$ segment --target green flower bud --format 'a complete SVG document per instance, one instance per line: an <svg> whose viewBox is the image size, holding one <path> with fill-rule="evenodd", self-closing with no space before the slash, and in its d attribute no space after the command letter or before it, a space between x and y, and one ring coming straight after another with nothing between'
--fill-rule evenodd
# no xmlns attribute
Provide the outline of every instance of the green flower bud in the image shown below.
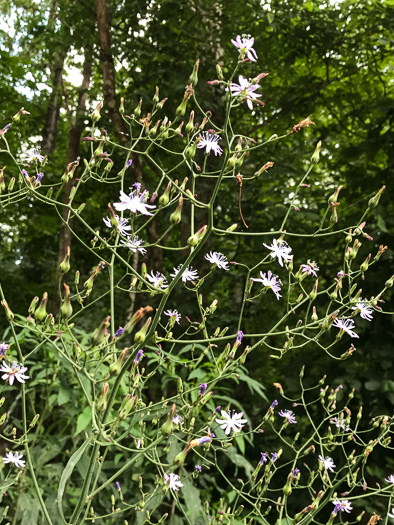
<svg viewBox="0 0 394 525"><path fill-rule="evenodd" d="M175 225L179 223L181 221L181 217L183 204L183 197L181 196L180 195L176 210L170 215L170 221L171 225Z"/></svg>
<svg viewBox="0 0 394 525"><path fill-rule="evenodd" d="M64 283L65 293L65 297L63 301L60 309L61 313L61 317L66 320L72 315L72 311L73 311L70 299L70 290L69 285L68 287L66 283Z"/></svg>
<svg viewBox="0 0 394 525"><path fill-rule="evenodd" d="M220 65L218 63L216 66L216 70L217 76L219 80L224 80L224 77L222 69Z"/></svg>
<svg viewBox="0 0 394 525"><path fill-rule="evenodd" d="M139 102L138 106L135 108L134 113L135 117L138 118L141 114L141 108L143 99L142 101L142 98Z"/></svg>
<svg viewBox="0 0 394 525"><path fill-rule="evenodd" d="M109 336L108 331L107 329L110 323L110 316L107 316L103 321L99 327L93 332L91 339L91 345L92 347L97 346L103 343Z"/></svg>
<svg viewBox="0 0 394 525"><path fill-rule="evenodd" d="M172 186L172 182L170 181L168 184L166 189L162 196L159 199L159 205L160 207L165 206L168 204L170 196L170 191Z"/></svg>
<svg viewBox="0 0 394 525"><path fill-rule="evenodd" d="M8 185L8 190L10 193L13 189L15 182L15 177L12 177L10 180L9 184ZM53 192L53 189L52 190ZM48 194L47 195L48 197Z"/></svg>
<svg viewBox="0 0 394 525"><path fill-rule="evenodd" d="M100 119L100 112L103 105L103 103L101 100L97 105L94 111L92 112L91 117L91 118L94 124L96 122Z"/></svg>
<svg viewBox="0 0 394 525"><path fill-rule="evenodd" d="M369 200L368 205L369 208L374 208L378 205L380 198L386 187L385 184L378 192L376 195Z"/></svg>
<svg viewBox="0 0 394 525"><path fill-rule="evenodd" d="M39 297L37 296L35 297L34 297L32 301L28 310L28 312L30 315L34 314L37 304L39 300Z"/></svg>
<svg viewBox="0 0 394 525"><path fill-rule="evenodd" d="M311 162L316 163L318 163L320 158L321 141L319 141L317 145L314 153L311 158Z"/></svg>
<svg viewBox="0 0 394 525"><path fill-rule="evenodd" d="M153 308L149 306L146 306L141 308L134 313L132 317L127 323L124 328L124 334L128 334L132 332L133 329L139 320L140 321L145 315L146 314L152 312Z"/></svg>
<svg viewBox="0 0 394 525"><path fill-rule="evenodd" d="M41 322L46 316L47 315L46 308L48 300L48 296L47 292L45 292L38 308L35 312L34 317L37 322Z"/></svg>
<svg viewBox="0 0 394 525"><path fill-rule="evenodd" d="M143 327L135 334L134 341L137 344L139 344L145 341L146 335L147 332L152 321L152 319L151 317L147 319Z"/></svg>
<svg viewBox="0 0 394 525"><path fill-rule="evenodd" d="M155 94L153 98L154 105L158 103L160 99L159 96L159 88L157 85L156 88Z"/></svg>
<svg viewBox="0 0 394 525"><path fill-rule="evenodd" d="M195 86L198 82L198 71L200 60L198 59L195 63L192 73L189 78L188 83L193 85Z"/></svg>
<svg viewBox="0 0 394 525"><path fill-rule="evenodd" d="M201 241L205 234L207 230L207 225L205 225L197 232L189 237L187 243L190 246L195 246Z"/></svg>
<svg viewBox="0 0 394 525"><path fill-rule="evenodd" d="M163 435L167 439L170 435L172 433L173 425L173 419L175 416L176 410L176 406L177 405L173 404L167 418L166 422L162 425L161 430L161 431Z"/></svg>
<svg viewBox="0 0 394 525"><path fill-rule="evenodd" d="M194 129L194 111L191 111L189 121L185 128L187 133L190 134Z"/></svg>
<svg viewBox="0 0 394 525"><path fill-rule="evenodd" d="M70 269L70 247L68 246L66 250L66 254L64 259L60 265L59 267L62 275L66 274Z"/></svg>
<svg viewBox="0 0 394 525"><path fill-rule="evenodd" d="M165 103L168 99L168 97L167 97L163 99L157 104L157 109L161 110L163 107Z"/></svg>
<svg viewBox="0 0 394 525"><path fill-rule="evenodd" d="M110 376L115 376L119 374L124 363L127 357L128 352L128 348L124 348L126 349L123 349L118 358L115 362L111 364L109 368L109 372Z"/></svg>
<svg viewBox="0 0 394 525"><path fill-rule="evenodd" d="M102 389L102 393L97 402L97 409L101 412L102 412L106 409L107 405L107 398L109 387L109 383L105 382L104 381Z"/></svg>

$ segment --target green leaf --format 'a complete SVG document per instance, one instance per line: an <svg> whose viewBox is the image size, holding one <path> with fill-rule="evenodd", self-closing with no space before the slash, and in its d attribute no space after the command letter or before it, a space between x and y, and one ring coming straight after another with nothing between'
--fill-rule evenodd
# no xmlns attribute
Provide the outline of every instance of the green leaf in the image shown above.
<svg viewBox="0 0 394 525"><path fill-rule="evenodd" d="M84 409L84 410L78 417L77 422L77 426L76 431L74 435L74 437L78 434L85 429L91 420L92 414L91 407L89 406Z"/></svg>
<svg viewBox="0 0 394 525"><path fill-rule="evenodd" d="M62 474L59 484L57 499L57 503L59 512L64 521L65 521L62 505L62 502L66 484L72 473L76 465L90 444L91 440L90 438L84 442L80 448L72 455L67 464Z"/></svg>
<svg viewBox="0 0 394 525"><path fill-rule="evenodd" d="M183 486L181 490L185 500L188 511L187 513L188 517L192 523L196 525L204 523L202 513L201 511L203 506L200 497L200 492L192 483L193 478L190 476L182 480L184 486Z"/></svg>

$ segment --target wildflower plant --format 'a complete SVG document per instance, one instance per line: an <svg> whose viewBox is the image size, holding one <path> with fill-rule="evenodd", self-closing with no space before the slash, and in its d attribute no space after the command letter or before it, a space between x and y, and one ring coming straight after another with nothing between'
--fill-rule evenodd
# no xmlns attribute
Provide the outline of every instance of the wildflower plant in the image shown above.
<svg viewBox="0 0 394 525"><path fill-rule="evenodd" d="M377 264L386 247L360 264L357 254L365 234L365 220L378 202L384 187L371 197L358 222L338 228L338 188L330 198L314 231L303 236L312 238L336 235L343 246L343 258L337 262L341 269L324 290L319 281L322 265L293 250L290 242L298 233L288 228L300 192L310 178L319 159L321 144L316 145L307 169L298 182L279 224L271 224L267 231L248 231L239 206L243 227L220 217L220 193L227 182L238 186L257 179L274 165L271 160L255 173L241 172L245 157L314 123L307 117L281 137L276 135L261 143L237 133L237 122L232 120L233 109L245 103L252 112L263 106L260 82L266 74L248 80L248 63L257 61L253 37L239 35L232 42L239 52L238 65L227 80L218 67L218 79L210 82L221 89L226 119L220 125L210 112L204 111L197 98L198 61L187 84L184 98L170 121L157 97L141 114L141 102L130 116L121 112L129 133L129 147L120 146L112 135L99 128L101 102L94 111L89 135L90 155L84 159L75 178L78 162L71 163L55 184L45 184L46 157L35 151L28 173L10 150L6 137L18 120L2 128L0 135L1 155L7 158L7 169L16 175L6 182L1 169L1 205L7 208L26 198L52 208L96 261L95 270L82 281L79 270L71 276L72 250L70 246L60 268L63 282L59 289L61 299L58 311L48 312L48 294L33 299L27 316L12 313L12 298L0 293L9 328L1 347L3 391L12 414L2 416L2 422L20 413L22 418L9 436L4 436L8 450L2 462L23 470L42 514L42 523L112 523L112 519L141 523L161 523L174 512L186 523L272 523L333 523L351 512L354 522L362 511L358 499L368 500L391 516L393 475L375 486L365 467L378 448L390 448L393 420L387 415L374 419L370 429L359 431L362 407L350 407L354 392L349 393L347 403L339 408L339 389L329 390L324 378L314 387L305 387L301 370L299 396L288 398L278 382L283 401L274 401L262 415L248 414L239 403L224 394L234 382L242 382L266 403L264 388L247 374L255 351L268 352L276 360L297 349L324 352L336 360L348 359L355 350L353 344L345 354L337 351L341 337L357 338L359 316L370 322L383 311L380 305L394 278L388 279L374 297L360 297L359 283L369 268ZM56 493L51 502L59 518L55 520L40 486L41 470L36 447L55 400L64 404L72 395L56 377L65 370L73 391L79 393L78 415L69 440L59 431L58 455L67 446L69 457L56 474ZM214 318L222 298L207 299L221 278L233 275L243 283L243 295L235 324L220 328ZM94 223L85 219L79 196L90 183L110 188L111 201ZM265 252L255 265L226 251L226 239L256 238ZM248 304L278 304L280 313L271 325L262 320L258 334L246 331ZM139 158L148 162L157 178L131 182ZM84 330L85 316L101 304L107 312L88 335ZM139 304L130 313L118 306L119 296L130 297ZM266 430L276 437L275 450L265 450L262 434ZM167 257L162 264L151 268L152 250L158 250ZM112 173L115 164L106 151L117 152L123 161L119 173ZM62 190L69 180L74 183L67 203L62 202ZM57 361L53 369L38 366L39 358ZM9 489L21 474L12 469L7 477ZM154 222L159 233L153 241L148 232ZM305 424L309 433L300 437L296 425ZM198 188L206 180L210 180L209 195ZM204 475L218 488L208 493ZM246 444L255 453L253 460L245 455ZM40 389L45 382L46 400L40 400ZM94 297L98 281L105 290ZM157 160L164 151L167 164ZM202 122L194 125L195 111ZM188 108L194 105L185 127Z"/></svg>

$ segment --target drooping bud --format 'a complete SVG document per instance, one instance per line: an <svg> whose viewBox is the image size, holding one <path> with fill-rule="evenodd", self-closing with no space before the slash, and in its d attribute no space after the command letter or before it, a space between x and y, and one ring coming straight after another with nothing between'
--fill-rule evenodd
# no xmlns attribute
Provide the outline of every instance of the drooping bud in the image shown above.
<svg viewBox="0 0 394 525"><path fill-rule="evenodd" d="M175 225L181 222L181 218L183 203L183 196L180 196L179 199L176 210L170 215L170 221L171 225Z"/></svg>
<svg viewBox="0 0 394 525"><path fill-rule="evenodd" d="M47 316L46 307L48 300L48 296L47 292L45 292L38 308L35 312L34 317L37 322L40 322Z"/></svg>
<svg viewBox="0 0 394 525"><path fill-rule="evenodd" d="M69 286L65 283L64 282L65 293L65 297L62 303L60 311L61 311L61 317L66 320L72 315L72 311L73 311L70 299L70 290Z"/></svg>
<svg viewBox="0 0 394 525"><path fill-rule="evenodd" d="M146 320L146 321L142 328L135 334L134 341L137 345L145 341L146 335L152 321L151 317Z"/></svg>
<svg viewBox="0 0 394 525"><path fill-rule="evenodd" d="M187 241L187 244L190 246L195 246L201 241L205 234L207 230L207 225L206 225L201 228L194 234L189 237Z"/></svg>
<svg viewBox="0 0 394 525"><path fill-rule="evenodd" d="M93 347L101 344L108 338L109 334L107 329L110 323L110 316L107 316L98 328L96 328L92 335L91 340L91 344Z"/></svg>
<svg viewBox="0 0 394 525"><path fill-rule="evenodd" d="M198 82L198 71L200 60L198 59L195 63L192 73L189 78L188 83L193 85L195 86Z"/></svg>
<svg viewBox="0 0 394 525"><path fill-rule="evenodd" d="M66 254L64 259L60 265L59 267L62 275L66 274L70 269L70 247L68 246L66 250Z"/></svg>
<svg viewBox="0 0 394 525"><path fill-rule="evenodd" d="M98 121L100 118L100 112L103 105L103 103L101 100L97 105L94 111L92 112L91 117L93 123L99 122Z"/></svg>
<svg viewBox="0 0 394 525"><path fill-rule="evenodd" d="M369 200L368 205L369 208L374 208L378 205L380 198L386 187L385 184L378 192L376 195Z"/></svg>

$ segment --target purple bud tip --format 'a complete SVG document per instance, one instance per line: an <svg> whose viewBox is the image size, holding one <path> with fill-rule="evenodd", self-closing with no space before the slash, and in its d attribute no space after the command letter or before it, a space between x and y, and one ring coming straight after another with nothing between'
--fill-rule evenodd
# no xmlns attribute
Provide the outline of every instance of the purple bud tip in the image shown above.
<svg viewBox="0 0 394 525"><path fill-rule="evenodd" d="M42 179L44 175L44 174L45 173L42 172L38 173L36 180L39 183Z"/></svg>
<svg viewBox="0 0 394 525"><path fill-rule="evenodd" d="M139 350L137 353L137 354L134 360L134 363L138 364L141 358L144 357L143 350Z"/></svg>
<svg viewBox="0 0 394 525"><path fill-rule="evenodd" d="M120 326L116 332L115 332L114 336L117 337L121 337L119 336L123 335L124 331L123 327Z"/></svg>
<svg viewBox="0 0 394 525"><path fill-rule="evenodd" d="M25 178L28 178L29 176L26 170L25 169L21 169L23 170L21 171Z"/></svg>
<svg viewBox="0 0 394 525"><path fill-rule="evenodd" d="M202 467L200 465L196 465L195 468L198 472L201 472L202 471Z"/></svg>
<svg viewBox="0 0 394 525"><path fill-rule="evenodd" d="M119 492L121 490L120 485L120 483L118 482L116 482L116 487Z"/></svg>
<svg viewBox="0 0 394 525"><path fill-rule="evenodd" d="M244 333L242 331L238 331L237 336L236 342L240 344L244 336Z"/></svg>
<svg viewBox="0 0 394 525"><path fill-rule="evenodd" d="M217 406L215 409L215 412L218 412L221 408L221 406Z"/></svg>
<svg viewBox="0 0 394 525"><path fill-rule="evenodd" d="M274 400L273 403L272 403L270 408L273 409L274 409L274 407L278 405L278 401L276 400Z"/></svg>
<svg viewBox="0 0 394 525"><path fill-rule="evenodd" d="M259 465L263 465L267 460L267 453L261 453L261 458L259 464Z"/></svg>
<svg viewBox="0 0 394 525"><path fill-rule="evenodd" d="M126 164L126 168L128 168L132 165L133 161L132 159L129 159Z"/></svg>
<svg viewBox="0 0 394 525"><path fill-rule="evenodd" d="M212 440L213 439L209 436L205 436L197 439L198 445L200 445L206 443L210 443Z"/></svg>
<svg viewBox="0 0 394 525"><path fill-rule="evenodd" d="M200 389L200 395L204 395L207 389L207 383L202 383L199 385Z"/></svg>

